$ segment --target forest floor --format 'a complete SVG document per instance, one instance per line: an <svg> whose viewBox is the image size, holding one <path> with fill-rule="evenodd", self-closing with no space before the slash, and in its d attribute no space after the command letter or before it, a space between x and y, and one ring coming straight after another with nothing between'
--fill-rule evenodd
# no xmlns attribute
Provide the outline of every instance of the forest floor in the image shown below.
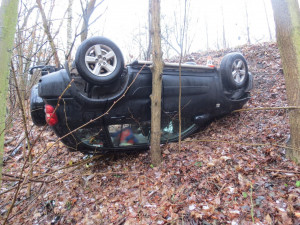
<svg viewBox="0 0 300 225"><path fill-rule="evenodd" d="M97 159L74 152L69 152L62 143L55 144L34 167L31 185L31 196L27 197L27 184L23 185L16 199L16 203L9 217L9 224L163 224L254 224L296 224L300 224L300 166L285 158L285 149L281 146L286 144L289 134L288 116L286 108L275 110L251 110L232 114L213 122L206 128L183 141L180 151L177 143L163 145L163 163L156 169L151 165L149 152L127 155L97 156ZM265 43L258 45L244 46L224 51L214 51L203 54L197 53L189 55L189 60L193 59L199 64L206 64L207 55L211 56L217 66L225 54L232 51L242 52L248 62L249 68L254 77L254 86L251 99L243 108L272 107L287 107L285 84L278 50L275 43ZM2 223L11 204L23 164L22 143L24 136L21 122L18 118L6 134L3 175L3 182L0 192L0 223ZM46 147L51 145L58 139L48 127L33 148L34 161ZM42 128L32 127L29 132L33 140L41 132ZM27 166L24 174L28 173Z"/></svg>

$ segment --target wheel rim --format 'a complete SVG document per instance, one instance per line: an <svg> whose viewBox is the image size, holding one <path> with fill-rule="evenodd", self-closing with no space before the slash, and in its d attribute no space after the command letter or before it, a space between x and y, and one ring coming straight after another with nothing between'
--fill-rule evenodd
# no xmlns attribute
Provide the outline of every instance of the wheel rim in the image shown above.
<svg viewBox="0 0 300 225"><path fill-rule="evenodd" d="M236 59L233 64L232 67L232 76L234 80L237 84L242 84L244 82L246 75L246 70L245 63L240 59Z"/></svg>
<svg viewBox="0 0 300 225"><path fill-rule="evenodd" d="M96 76L105 77L110 75L116 68L117 62L117 58L115 53L111 48L107 46L102 44L98 44L93 46L88 49L85 55L85 63L89 71Z"/></svg>

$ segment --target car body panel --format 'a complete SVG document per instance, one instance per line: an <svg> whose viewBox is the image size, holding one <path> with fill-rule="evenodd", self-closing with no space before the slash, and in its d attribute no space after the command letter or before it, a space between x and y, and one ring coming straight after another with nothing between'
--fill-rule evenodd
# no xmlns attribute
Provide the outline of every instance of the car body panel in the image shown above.
<svg viewBox="0 0 300 225"><path fill-rule="evenodd" d="M68 70L63 69L40 78L37 94L36 90L32 95L38 95L44 102L54 107L58 104L56 111L58 123L52 127L55 132L70 149L77 150L87 153L103 153L138 150L143 150L149 148L151 116L152 73L149 65L135 62L125 68L121 77L112 83L100 86L87 84L83 86L80 78L72 76ZM181 76L181 86L179 82L179 67L172 64L164 68L162 76L162 134L161 139L162 143L178 140L178 106L179 88L181 87L182 135L184 138L207 124L214 119L227 114L234 110L242 107L249 99L253 81L251 73L247 87L236 91L237 93L242 92L242 96L237 99L233 99L227 96L223 86L220 71L216 68L189 65L182 67Z"/></svg>

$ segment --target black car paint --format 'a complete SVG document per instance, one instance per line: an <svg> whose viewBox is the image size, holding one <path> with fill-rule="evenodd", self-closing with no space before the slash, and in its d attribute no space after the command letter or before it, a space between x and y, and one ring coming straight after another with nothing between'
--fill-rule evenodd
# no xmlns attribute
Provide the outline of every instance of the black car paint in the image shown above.
<svg viewBox="0 0 300 225"><path fill-rule="evenodd" d="M63 69L42 77L38 85L38 95L46 103L55 107L60 99L59 106L56 112L58 117L59 123L52 127L54 131L59 137L63 137L62 141L72 149L84 152L98 152L99 149L94 149L74 137L74 130L87 123L87 127L101 126L104 130L102 136L106 140L103 147L101 147L100 153L115 152L138 149L147 149L149 144L120 147L114 147L107 131L107 126L111 124L130 123L134 120L141 121L151 121L150 109L151 105L150 101L150 97L152 90L152 74L150 68L137 63L133 63L125 68L120 80L117 80L119 86L109 94L108 92L115 83L101 86L90 86L90 96L85 95L78 87L75 76L75 82L70 82L73 78L68 70ZM243 96L237 99L232 99L226 96L226 91L223 87L220 71L215 68L196 68L191 67L182 69L181 85L182 93L182 117L187 118L196 125L184 136L186 136L194 132L216 118L227 114L236 109L240 108L249 100L250 96L249 91L252 87L252 75L249 76L250 80L247 86L242 91L244 92ZM179 68L173 67L165 67L162 76L162 118L176 115L178 111L179 81ZM130 84L131 86L127 91ZM105 113L109 110L108 114Z"/></svg>

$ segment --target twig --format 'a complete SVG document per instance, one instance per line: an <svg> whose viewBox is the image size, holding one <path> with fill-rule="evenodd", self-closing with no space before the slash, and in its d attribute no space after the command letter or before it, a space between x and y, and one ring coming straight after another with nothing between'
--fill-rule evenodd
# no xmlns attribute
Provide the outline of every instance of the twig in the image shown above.
<svg viewBox="0 0 300 225"><path fill-rule="evenodd" d="M6 223L11 212L14 206L18 194L24 183L31 183L27 179L30 174L32 174L32 170L34 166L37 163L33 164L31 163L29 171L24 178L24 179L21 183L21 181L18 182L15 193L13 199L12 203L6 215L3 225L6 224ZM22 168L19 177L22 177L25 167L31 153L32 148L41 134L40 134L31 147L29 146L30 142L28 134L28 131L26 137L28 138L29 152L27 157L25 160ZM54 113L57 109L58 108L61 97L71 86L71 84L74 80L73 79L63 92L61 96L58 98L58 102L56 107L54 111ZM17 88L17 83L15 71L13 66L13 62L11 60L11 65L15 83ZM6 191L1 193L0 195L4 194L4 193L8 192L8 190ZM27 128L26 124L24 124L26 132ZM42 156L38 158L40 159L43 155L42 153ZM16 188L13 188L9 190L12 190ZM46 127L45 125L44 129L44 131ZM21 99L20 97L19 95L19 99ZM24 114L23 114L24 116L26 115Z"/></svg>
<svg viewBox="0 0 300 225"><path fill-rule="evenodd" d="M27 180L28 175L32 172L33 168L40 160L43 156L45 154L57 143L64 138L69 135L75 132L91 123L96 122L94 121L98 120L109 113L112 109L120 100L124 98L130 88L136 80L140 73L144 68L146 64L142 66L142 67L133 80L126 89L122 96L115 101L113 103L105 113L92 120L91 120L85 124L75 129L69 133L57 139L54 143L41 153L41 154L36 160L34 163L32 163L27 174L24 178L23 182L20 181L18 184L17 189L15 193L13 201L7 213L3 224L7 224L6 223L10 214L12 210L18 194L22 186ZM63 95L71 86L71 82L75 81L73 79L68 86L66 88L58 99L58 102L56 107L54 111L55 112L59 105L59 103ZM25 167L25 162L21 171L20 177L22 177L23 172ZM2 192L0 195L3 194Z"/></svg>
<svg viewBox="0 0 300 225"><path fill-rule="evenodd" d="M184 17L182 33L180 33L180 51L179 70L179 85L178 104L178 110L179 128L179 145L178 143L179 149L178 149L180 152L181 148L181 143L182 139L181 135L182 125L181 106L182 98L182 82L181 78L182 74L182 68L183 50L183 44L185 35L186 19L186 10L187 0L185 0L184 9Z"/></svg>
<svg viewBox="0 0 300 225"><path fill-rule="evenodd" d="M103 172L101 173L93 173L93 175L109 175L107 174L120 175L118 174L122 175L135 174L135 175L138 174L142 174L142 172ZM86 175L91 175L89 174L83 174L83 176Z"/></svg>
<svg viewBox="0 0 300 225"><path fill-rule="evenodd" d="M248 111L252 111L267 110L275 110L288 109L292 110L290 109L300 109L300 107L296 106L288 106L286 107L266 107L250 108L240 109L232 111L232 113L241 112Z"/></svg>
<svg viewBox="0 0 300 225"><path fill-rule="evenodd" d="M116 225L120 225L125 223L126 219L126 217L122 217L124 218L119 219L116 224Z"/></svg>
<svg viewBox="0 0 300 225"><path fill-rule="evenodd" d="M260 73L257 71L251 71L253 75L258 75L269 76L273 76L279 74L282 70L282 68L280 68L280 69L276 71L276 72L271 74L269 73Z"/></svg>
<svg viewBox="0 0 300 225"><path fill-rule="evenodd" d="M21 178L28 160L31 161L31 152L32 150L30 144L29 136L27 128L26 115L24 111L23 102L22 104L22 99L18 86L18 84L16 76L15 71L12 60L11 61L11 67L14 81L16 86L17 94L19 99L19 103L22 113L23 122L25 133L26 138L28 143L27 142L29 152L24 162L23 166L21 170L20 176ZM6 224L6 223L11 212L13 208L17 198L17 196L21 186L21 181L19 181L17 187L11 206L9 208L4 221L2 225ZM31 170L28 175L30 176L32 175ZM31 186L29 183L28 189L29 187L28 191L31 187Z"/></svg>
<svg viewBox="0 0 300 225"><path fill-rule="evenodd" d="M9 189L7 189L7 190L0 193L0 196L13 190L17 188L16 186L14 187L13 187Z"/></svg>
<svg viewBox="0 0 300 225"><path fill-rule="evenodd" d="M61 170L66 169L73 167L76 167L87 163L93 160L97 159L104 156L100 155L97 155L97 156L92 157L88 159L81 161L80 161L77 163L70 165L59 168L52 171L48 173L46 173L41 176L35 177L38 179L48 176L56 172Z"/></svg>
<svg viewBox="0 0 300 225"><path fill-rule="evenodd" d="M195 139L191 140L185 140L181 142L187 142L185 143L192 142L213 142L224 143L237 145L254 146L262 146L267 147L267 146L271 147L275 147L284 148L296 151L300 151L300 149L293 148L289 146L285 145L281 145L268 143L262 144L264 143L252 143L240 142L224 141L222 140L206 139L193 140Z"/></svg>
<svg viewBox="0 0 300 225"><path fill-rule="evenodd" d="M61 140L66 137L81 129L90 124L98 120L109 113L112 109L120 100L124 98L130 88L136 80L140 73L144 68L146 65L146 64L142 66L142 67L133 80L126 89L122 96L115 101L113 103L108 109L106 112L99 116L82 125L63 136L57 139L53 144L43 151L41 155L35 161L30 169L31 171L33 168L39 161L43 156L45 154L56 144ZM59 99L60 101L61 97L61 95ZM56 109L58 107L57 105Z"/></svg>
<svg viewBox="0 0 300 225"><path fill-rule="evenodd" d="M285 170L271 169L264 169L264 170L273 172L288 173L293 173L300 174L300 171L291 171Z"/></svg>
<svg viewBox="0 0 300 225"><path fill-rule="evenodd" d="M53 171L50 172L52 173L42 174L44 175L37 178L39 178L47 176L49 176L53 173L63 169L68 169L66 168L74 167L69 173L76 169L77 167L88 162L98 158L102 156L100 155L98 155L94 157L88 159L72 165L57 169ZM49 181L41 181L29 179L36 182L46 183L48 184L63 177L67 175L67 173L65 173L58 177L56 177L53 179ZM11 190L15 189L16 187L12 188L11 189L1 193L0 195L1 195L10 191ZM31 201L33 202L38 196L38 195ZM13 216L8 219L9 220L15 216L14 214ZM12 177L14 176L10 175L8 176L12 176ZM28 205L31 204L30 202ZM16 181L18 179L17 177ZM9 174L4 174L7 175ZM20 177L19 179L21 180ZM24 179L23 177L22 179Z"/></svg>
<svg viewBox="0 0 300 225"><path fill-rule="evenodd" d="M20 181L24 180L24 178L2 178L3 181ZM46 181L42 180L29 179L27 180L31 182L44 183L49 183Z"/></svg>
<svg viewBox="0 0 300 225"><path fill-rule="evenodd" d="M39 197L43 190L42 189L44 185L44 183L42 183L40 188L39 188L38 192L34 198L26 205L22 208L18 210L15 214L11 216L8 220L12 220L11 219L19 214L22 214L24 209L28 209L25 211L29 211L32 207L28 208L28 206L31 204Z"/></svg>
<svg viewBox="0 0 300 225"><path fill-rule="evenodd" d="M224 183L222 187L220 189L216 196L217 198L219 196L224 187L225 187L226 183Z"/></svg>
<svg viewBox="0 0 300 225"><path fill-rule="evenodd" d="M253 197L253 187L251 183L250 191L250 195L251 209L251 216L253 224L254 224L255 220L254 219L254 212Z"/></svg>

